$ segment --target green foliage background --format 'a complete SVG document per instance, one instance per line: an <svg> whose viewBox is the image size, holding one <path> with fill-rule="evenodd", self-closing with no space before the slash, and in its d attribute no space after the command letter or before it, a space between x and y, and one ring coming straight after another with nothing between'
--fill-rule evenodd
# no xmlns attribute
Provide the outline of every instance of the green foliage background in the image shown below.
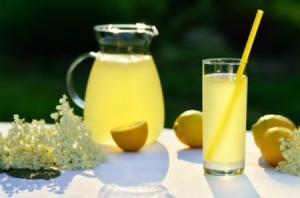
<svg viewBox="0 0 300 198"><path fill-rule="evenodd" d="M144 22L148 24L156 25L161 34L152 43L151 50L157 66L163 87L166 112L166 118L165 127L172 127L173 122L179 114L188 109L202 109L201 61L205 58L220 57L241 57L242 52L245 44L257 9L263 9L265 13L253 47L248 66L249 83L248 100L248 113L247 128L250 129L251 125L262 115L271 113L284 115L292 119L296 124L300 123L299 117L300 107L299 100L300 92L298 91L300 71L299 65L300 45L300 3L295 0L253 1L242 0L238 2L233 0L153 0L149 1L131 0L112 0L108 1L92 0L62 0L41 1L35 0L1 0L0 5L0 121L11 121L13 114L17 113L28 120L43 118L50 122L50 116L62 94L67 93L65 83L65 75L70 64L79 54L89 51L94 51L98 49L98 45L94 37L92 27L97 24ZM75 85L83 97L90 67L88 63L84 66L77 70ZM77 114L82 114L82 110L75 108Z"/></svg>

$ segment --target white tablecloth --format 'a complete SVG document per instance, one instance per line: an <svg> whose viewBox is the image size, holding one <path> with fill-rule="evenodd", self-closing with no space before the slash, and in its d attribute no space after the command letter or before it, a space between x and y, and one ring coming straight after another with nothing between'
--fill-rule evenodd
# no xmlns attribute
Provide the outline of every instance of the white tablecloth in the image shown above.
<svg viewBox="0 0 300 198"><path fill-rule="evenodd" d="M104 151L108 154L110 161L100 164L100 166L92 170L64 171L60 177L46 181L47 180L32 180L18 179L10 177L5 174L0 174L0 197L83 197L175 197L182 197L186 198L199 197L294 197L300 197L300 177L292 175L276 172L274 168L267 165L261 157L259 151L254 144L251 132L247 132L246 159L246 165L244 174L240 176L225 177L205 175L203 171L202 154L202 149L190 149L180 143L171 129L164 129L159 138L157 143L145 147L141 152L135 153L125 153L116 148L105 148ZM0 131L7 131L9 125L5 123L0 123Z"/></svg>

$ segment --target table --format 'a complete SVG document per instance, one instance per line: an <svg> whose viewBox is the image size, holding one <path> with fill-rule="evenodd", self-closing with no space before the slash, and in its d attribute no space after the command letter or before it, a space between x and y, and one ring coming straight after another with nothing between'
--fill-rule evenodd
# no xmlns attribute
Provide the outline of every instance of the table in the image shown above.
<svg viewBox="0 0 300 198"><path fill-rule="evenodd" d="M251 132L246 132L246 165L244 174L240 176L233 176L225 177L205 175L203 171L202 154L202 149L190 149L186 146L180 143L171 129L164 129L156 143L144 147L141 152L133 153L127 153L123 152L117 148L111 147L102 148L107 153L110 159L109 161L101 164L97 168L90 170L63 171L60 177L46 181L47 180L30 180L18 179L10 177L5 174L0 174L0 197L99 197L186 197L190 198L195 197L291 197L299 197L300 189L300 177L295 176L278 172L272 167L266 164L260 155L259 151L254 144L253 138ZM10 124L4 123L0 123L0 131L4 132L8 130Z"/></svg>

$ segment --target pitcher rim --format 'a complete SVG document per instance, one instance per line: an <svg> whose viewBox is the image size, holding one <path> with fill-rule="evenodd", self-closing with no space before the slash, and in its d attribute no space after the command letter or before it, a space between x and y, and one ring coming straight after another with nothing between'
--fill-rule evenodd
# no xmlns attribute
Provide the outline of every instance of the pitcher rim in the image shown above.
<svg viewBox="0 0 300 198"><path fill-rule="evenodd" d="M96 25L94 26L94 30L97 32L104 32L116 34L123 33L136 33L147 34L152 36L156 36L159 34L157 28L153 25L149 25L142 23L138 23L134 24L108 24Z"/></svg>
<svg viewBox="0 0 300 198"><path fill-rule="evenodd" d="M238 65L242 63L240 58L207 58L202 60L202 62L205 64L212 64L216 65L229 64L234 64ZM246 64L249 62L247 61L245 62L243 63Z"/></svg>

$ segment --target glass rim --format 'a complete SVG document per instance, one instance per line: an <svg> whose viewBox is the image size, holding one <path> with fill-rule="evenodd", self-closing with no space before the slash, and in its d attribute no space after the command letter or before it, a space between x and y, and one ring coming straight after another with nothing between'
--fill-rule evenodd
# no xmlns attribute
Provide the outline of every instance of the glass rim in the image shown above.
<svg viewBox="0 0 300 198"><path fill-rule="evenodd" d="M152 36L156 36L159 34L157 29L155 26L151 25L147 25L143 23L137 23L135 24L110 24L96 25L94 26L94 30L97 32L103 32L116 34L123 33L130 33L147 34Z"/></svg>
<svg viewBox="0 0 300 198"><path fill-rule="evenodd" d="M239 58L209 58L207 59L203 59L203 63L206 64L220 65L225 64L229 64L233 65L231 64L237 65L241 64L241 59ZM246 60L245 64L249 63Z"/></svg>

